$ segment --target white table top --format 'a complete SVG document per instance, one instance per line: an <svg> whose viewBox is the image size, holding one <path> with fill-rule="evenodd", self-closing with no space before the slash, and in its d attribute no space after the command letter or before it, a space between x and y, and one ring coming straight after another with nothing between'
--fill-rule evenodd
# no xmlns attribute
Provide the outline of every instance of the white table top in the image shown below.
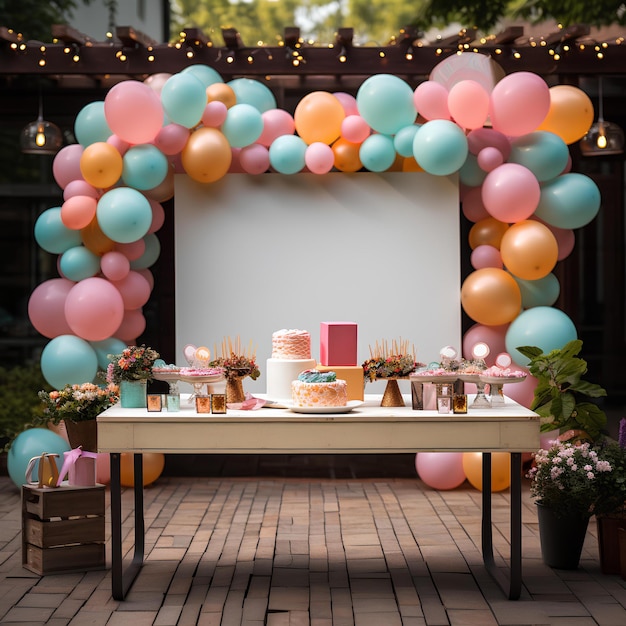
<svg viewBox="0 0 626 626"><path fill-rule="evenodd" d="M188 401L188 396L181 397L181 412L149 412L145 409L125 409L116 404L98 417L98 452L155 452L189 454L215 453L393 453L425 451L500 451L523 452L539 449L539 418L535 413L505 397L505 407L469 410L467 414L440 414L435 411L419 411L411 409L411 398L405 396L406 407L380 407L381 395L366 395L364 403L350 412L342 414L298 414L287 409L263 408L251 411L228 410L227 414L198 414Z"/></svg>

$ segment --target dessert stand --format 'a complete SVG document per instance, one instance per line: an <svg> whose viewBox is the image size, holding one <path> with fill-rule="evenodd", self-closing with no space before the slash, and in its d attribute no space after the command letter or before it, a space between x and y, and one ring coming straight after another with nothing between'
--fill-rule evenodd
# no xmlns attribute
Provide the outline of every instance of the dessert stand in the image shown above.
<svg viewBox="0 0 626 626"><path fill-rule="evenodd" d="M174 390L171 388L180 381L188 383L192 385L194 391L189 400L192 404L196 397L200 397L210 395L208 387L209 384L221 382L225 381L225 377L223 373L208 375L186 375L182 374L178 371L173 370L171 371L163 371L153 372L154 379L168 382L170 386L170 393ZM203 389L206 385L206 387L203 394Z"/></svg>

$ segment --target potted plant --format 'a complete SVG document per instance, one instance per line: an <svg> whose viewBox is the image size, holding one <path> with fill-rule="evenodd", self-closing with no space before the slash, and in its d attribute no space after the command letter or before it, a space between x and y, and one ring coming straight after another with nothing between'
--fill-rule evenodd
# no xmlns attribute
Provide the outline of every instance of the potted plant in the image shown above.
<svg viewBox="0 0 626 626"><path fill-rule="evenodd" d="M153 378L152 368L159 357L159 353L153 349L144 345L138 346L133 346L126 347L120 354L108 355L110 361L107 367L106 376L106 382L118 385L120 392L120 403L123 408L146 408L147 382Z"/></svg>
<svg viewBox="0 0 626 626"><path fill-rule="evenodd" d="M603 478L614 471L602 448L595 448L589 441L565 442L556 440L548 450L541 449L535 454L534 463L527 475L531 481L531 493L536 499L538 513L541 548L544 562L551 567L562 569L577 569L589 521L592 515L597 512L603 497Z"/></svg>
<svg viewBox="0 0 626 626"><path fill-rule="evenodd" d="M66 428L70 445L74 448L81 446L83 450L97 452L97 428L96 417L103 411L117 402L119 398L117 385L112 384L102 387L92 383L69 384L58 390L47 391L42 389L38 394L44 407L40 422L58 424L63 420Z"/></svg>

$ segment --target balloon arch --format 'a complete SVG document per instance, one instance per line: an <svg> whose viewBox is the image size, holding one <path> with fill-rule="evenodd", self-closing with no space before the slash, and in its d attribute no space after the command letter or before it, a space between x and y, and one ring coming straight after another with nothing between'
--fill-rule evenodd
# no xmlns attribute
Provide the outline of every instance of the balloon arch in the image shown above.
<svg viewBox="0 0 626 626"><path fill-rule="evenodd" d="M59 277L42 282L30 295L28 311L32 325L49 340L41 355L42 374L53 387L95 379L99 368L106 369L109 354L119 352L143 333L146 323L142 311L152 292L153 278L150 268L161 253L156 233L165 222L162 202L174 196L174 173L184 173L197 182L211 184L231 172L293 174L304 170L321 176L330 171L423 171L439 177L459 173L463 215L473 223L469 235L472 269L461 287L461 304L474 323L463 338L464 355L478 341L486 341L493 355L506 349L520 367L528 363L514 348L533 344L549 351L577 337L573 322L555 307L560 285L551 270L574 249L574 231L593 220L600 208L600 193L592 179L572 171L568 145L582 138L593 121L593 104L581 89L564 85L549 87L541 77L523 70L492 81L468 72L427 80L413 90L403 79L385 73L367 78L354 97L346 93L311 92L298 103L293 115L278 108L273 94L262 82L241 78L226 83L214 69L194 64L176 74L156 74L143 81L124 80L110 89L104 100L85 105L75 120L76 143L63 148L53 160L53 175L63 191L63 204L44 211L35 224L34 235L39 247L58 256ZM524 384L514 385L519 403L528 404L533 394Z"/></svg>

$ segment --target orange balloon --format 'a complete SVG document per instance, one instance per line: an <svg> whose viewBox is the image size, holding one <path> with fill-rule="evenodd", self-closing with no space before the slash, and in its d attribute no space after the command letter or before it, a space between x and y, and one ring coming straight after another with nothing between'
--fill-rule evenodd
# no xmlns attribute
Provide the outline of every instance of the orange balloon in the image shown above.
<svg viewBox="0 0 626 626"><path fill-rule="evenodd" d="M482 268L471 273L465 280L461 289L461 304L467 315L477 323L489 326L496 326L506 324L514 320L520 313L522 301L521 292L519 286L513 277L506 271L498 268Z"/></svg>
<svg viewBox="0 0 626 626"><path fill-rule="evenodd" d="M165 456L161 453L143 453L142 458L143 480L142 482L144 486L154 483L159 477L163 471L165 464ZM120 459L120 481L122 486L129 487L134 487L134 455L131 453L122 453Z"/></svg>
<svg viewBox="0 0 626 626"><path fill-rule="evenodd" d="M231 108L237 101L235 92L230 86L224 83L214 83L206 88L207 102L218 101L223 103L227 108Z"/></svg>
<svg viewBox="0 0 626 626"><path fill-rule="evenodd" d="M408 157L403 160L402 167L402 171L407 172L424 172L423 168L418 164L414 157Z"/></svg>
<svg viewBox="0 0 626 626"><path fill-rule="evenodd" d="M328 92L319 91L310 93L300 100L294 112L294 119L296 131L301 138L309 145L315 142L320 142L330 145L341 136L341 124L346 115L342 104L335 96Z"/></svg>
<svg viewBox="0 0 626 626"><path fill-rule="evenodd" d="M123 168L123 158L119 151L112 145L106 142L95 142L85 148L80 158L80 170L82 175L86 182L97 188L107 188L116 184L119 180L122 174Z"/></svg>
<svg viewBox="0 0 626 626"><path fill-rule="evenodd" d="M499 249L502 237L509 227L509 225L493 218L489 217L475 223L471 228L469 234L469 244L472 250L481 245L489 245Z"/></svg>
<svg viewBox="0 0 626 626"><path fill-rule="evenodd" d="M90 224L80 231L83 244L93 253L99 256L101 256L115 248L116 243L105 235L100 228L96 217L94 217Z"/></svg>
<svg viewBox="0 0 626 626"><path fill-rule="evenodd" d="M357 144L349 142L344 139L339 139L331 146L334 154L334 167L338 170L345 172L355 172L360 170L363 166L360 160L359 155L360 144Z"/></svg>
<svg viewBox="0 0 626 626"><path fill-rule="evenodd" d="M551 132L557 135L567 144L571 144L581 139L586 134L593 122L594 116L593 103L586 93L577 87L569 85L557 85L550 88L550 106L547 116L537 129Z"/></svg>
<svg viewBox="0 0 626 626"><path fill-rule="evenodd" d="M507 270L517 277L524 280L537 280L546 276L553 270L558 258L558 244L551 230L543 224L534 220L525 220L513 224L502 237L500 249L502 260Z"/></svg>
<svg viewBox="0 0 626 626"><path fill-rule="evenodd" d="M181 153L182 164L189 177L198 182L205 183L215 182L220 179L227 173L232 161L232 152L228 141L221 131L214 128L200 127L192 133Z"/></svg>
<svg viewBox="0 0 626 626"><path fill-rule="evenodd" d="M87 226L95 216L97 207L97 200L89 196L73 196L65 200L61 208L61 219L63 223L68 229L79 230Z"/></svg>
<svg viewBox="0 0 626 626"><path fill-rule="evenodd" d="M491 454L491 492L497 492L508 488L510 484L510 453L506 452L496 452ZM467 478L471 485L475 488L482 491L482 452L465 452L463 455L463 468Z"/></svg>

